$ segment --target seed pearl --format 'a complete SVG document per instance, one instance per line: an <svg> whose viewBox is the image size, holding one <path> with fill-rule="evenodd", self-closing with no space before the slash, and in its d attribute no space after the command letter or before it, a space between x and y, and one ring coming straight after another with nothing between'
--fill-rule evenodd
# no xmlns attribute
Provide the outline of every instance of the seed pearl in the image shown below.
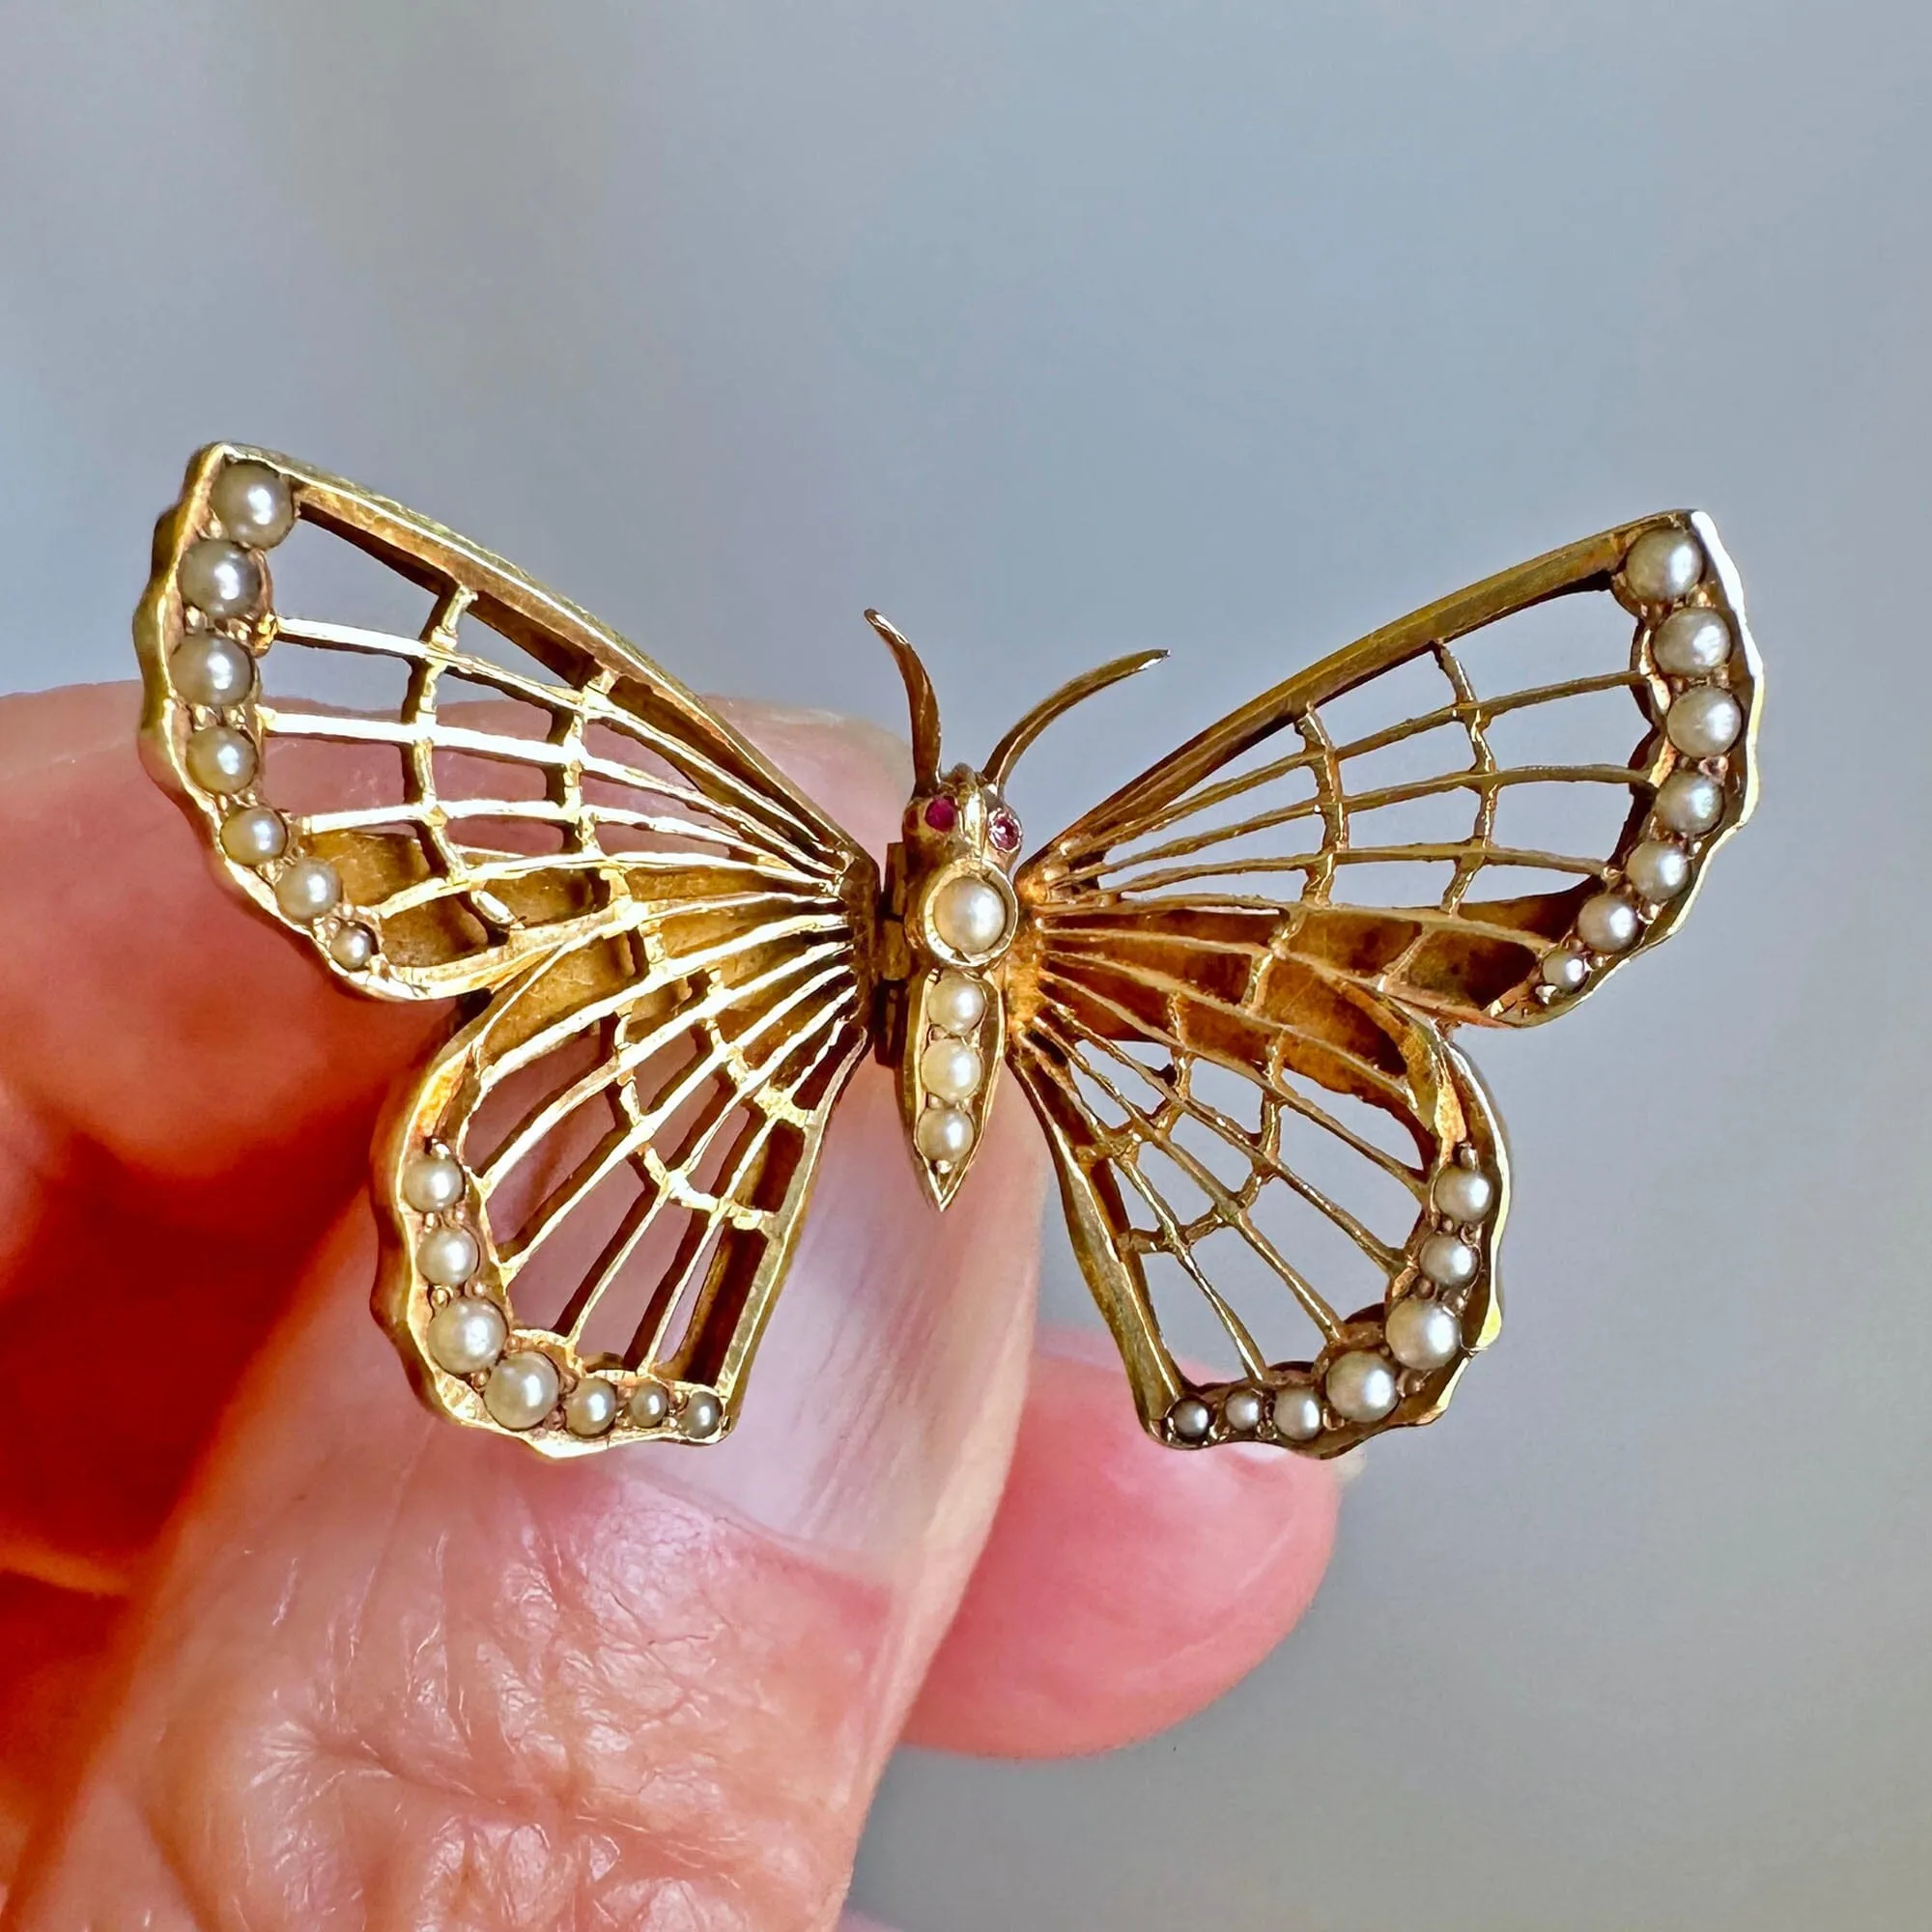
<svg viewBox="0 0 1932 1932"><path fill-rule="evenodd" d="M521 1350L502 1357L492 1371L484 1391L484 1404L491 1416L506 1429L526 1430L541 1422L556 1404L559 1387L558 1371L547 1356L534 1350Z"/></svg>
<svg viewBox="0 0 1932 1932"><path fill-rule="evenodd" d="M1240 1433L1251 1433L1259 1427L1263 1417L1263 1402L1261 1394L1254 1389L1242 1388L1230 1393L1223 1404L1223 1414L1229 1429Z"/></svg>
<svg viewBox="0 0 1932 1932"><path fill-rule="evenodd" d="M1417 1266L1427 1278L1440 1287L1454 1288L1463 1286L1475 1277L1479 1264L1479 1255L1474 1247L1452 1235L1436 1232L1426 1237L1417 1251Z"/></svg>
<svg viewBox="0 0 1932 1932"><path fill-rule="evenodd" d="M1625 867L1629 883L1644 899L1656 903L1673 898L1685 889L1690 879L1690 861L1682 848L1666 841L1651 840L1638 844L1630 855Z"/></svg>
<svg viewBox="0 0 1932 1932"><path fill-rule="evenodd" d="M1340 1356L1329 1366L1324 1380L1329 1402L1344 1418L1356 1422L1378 1421L1392 1410L1398 1399L1397 1383L1389 1366L1378 1354L1363 1351L1350 1351Z"/></svg>
<svg viewBox="0 0 1932 1932"><path fill-rule="evenodd" d="M253 741L244 733L230 726L214 724L197 731L188 739L185 750L185 761L190 778L205 790L218 794L231 794L244 788L255 777L258 767L258 754Z"/></svg>
<svg viewBox="0 0 1932 1932"><path fill-rule="evenodd" d="M1453 1312L1437 1301L1410 1295L1396 1304L1387 1317L1386 1337L1390 1351L1402 1365L1418 1370L1435 1369L1452 1360L1461 1350L1461 1325Z"/></svg>
<svg viewBox="0 0 1932 1932"><path fill-rule="evenodd" d="M1546 954L1541 964L1540 976L1544 983L1559 991L1574 992L1580 988L1587 977L1587 964L1577 952L1564 948L1557 948Z"/></svg>
<svg viewBox="0 0 1932 1932"><path fill-rule="evenodd" d="M1688 594L1703 575L1704 558L1700 544L1690 533L1675 528L1648 532L1634 544L1625 561L1624 574L1627 586L1641 601L1648 603L1673 602Z"/></svg>
<svg viewBox="0 0 1932 1932"><path fill-rule="evenodd" d="M942 1037L929 1044L922 1055L919 1067L922 1082L927 1091L943 1100L957 1100L966 1098L978 1091L983 1078L983 1061L975 1047L955 1038Z"/></svg>
<svg viewBox="0 0 1932 1932"><path fill-rule="evenodd" d="M932 1024L948 1032L964 1035L978 1027L986 1009L986 991L983 983L962 973L949 972L942 975L932 987L926 1000L925 1012Z"/></svg>
<svg viewBox="0 0 1932 1932"><path fill-rule="evenodd" d="M260 564L247 551L233 543L206 538L190 546L181 558L177 579L183 599L211 618L219 619L250 613L259 603L264 583Z"/></svg>
<svg viewBox="0 0 1932 1932"><path fill-rule="evenodd" d="M1689 756L1698 758L1712 756L1727 750L1737 739L1743 727L1743 712L1729 692L1711 686L1696 686L1683 692L1674 701L1665 717L1665 729L1672 746Z"/></svg>
<svg viewBox="0 0 1932 1932"><path fill-rule="evenodd" d="M341 882L335 868L326 861L300 857L290 864L275 881L275 894L279 909L291 920L305 923L312 923L334 908L341 896Z"/></svg>
<svg viewBox="0 0 1932 1932"><path fill-rule="evenodd" d="M479 1296L458 1296L437 1311L429 1322L427 1334L429 1351L438 1365L453 1375L468 1376L492 1365L500 1353L508 1331L502 1312L494 1302Z"/></svg>
<svg viewBox="0 0 1932 1932"><path fill-rule="evenodd" d="M929 1106L921 1113L915 1125L914 1138L919 1153L932 1163L952 1163L964 1158L973 1147L976 1136L974 1122L968 1114L956 1107Z"/></svg>
<svg viewBox="0 0 1932 1932"><path fill-rule="evenodd" d="M469 1281L475 1273L480 1264L480 1251L475 1237L466 1230L454 1227L442 1227L432 1230L424 1236L416 1250L416 1265L426 1280L436 1286L457 1287Z"/></svg>
<svg viewBox="0 0 1932 1932"><path fill-rule="evenodd" d="M582 1437L593 1437L605 1434L614 1425L619 1406L617 1392L611 1382L599 1377L586 1377L579 1380L565 1396L563 1406L565 1425L573 1435Z"/></svg>
<svg viewBox="0 0 1932 1932"><path fill-rule="evenodd" d="M401 1179L401 1191L406 1204L421 1213L445 1212L463 1199L466 1191L466 1179L462 1166L450 1156L425 1153L414 1156L404 1167Z"/></svg>
<svg viewBox="0 0 1932 1932"><path fill-rule="evenodd" d="M668 1391L664 1385L653 1380L646 1380L635 1386L626 1407L632 1422L642 1428L655 1428L661 1425L669 1413L670 1403Z"/></svg>
<svg viewBox="0 0 1932 1932"><path fill-rule="evenodd" d="M217 635L204 633L191 636L177 648L169 660L170 675L177 693L190 704L219 708L236 703L245 697L255 682L256 667L252 653L234 640Z"/></svg>
<svg viewBox="0 0 1932 1932"><path fill-rule="evenodd" d="M722 1417L722 1406L717 1396L708 1390L697 1390L688 1397L680 1415L680 1425L684 1435L694 1439L709 1436L717 1431Z"/></svg>
<svg viewBox="0 0 1932 1932"><path fill-rule="evenodd" d="M237 864L259 867L280 857L287 844L286 826L278 813L265 806L238 810L223 820L219 835L222 851Z"/></svg>
<svg viewBox="0 0 1932 1932"><path fill-rule="evenodd" d="M229 536L260 548L272 547L288 534L296 518L293 497L287 480L269 467L254 462L240 462L229 465L216 479L211 491L210 505Z"/></svg>
<svg viewBox="0 0 1932 1932"><path fill-rule="evenodd" d="M338 927L329 942L330 955L339 966L351 971L358 971L368 966L376 952L375 934L368 926L355 923L349 923Z"/></svg>
<svg viewBox="0 0 1932 1932"><path fill-rule="evenodd" d="M1640 927L1635 910L1628 900L1613 893L1604 893L1585 900L1577 915L1577 933L1587 947L1598 952L1612 953L1624 952L1636 942Z"/></svg>
<svg viewBox="0 0 1932 1932"><path fill-rule="evenodd" d="M960 956L975 957L992 952L1008 935L1009 922L1008 904L999 891L982 878L969 873L956 876L942 886L932 901L931 925L941 943Z"/></svg>
<svg viewBox="0 0 1932 1932"><path fill-rule="evenodd" d="M1273 1397L1272 1419L1275 1433L1286 1439L1295 1441L1311 1440L1322 1432L1321 1403L1311 1385L1295 1385L1279 1389Z"/></svg>
<svg viewBox="0 0 1932 1932"><path fill-rule="evenodd" d="M1212 1414L1207 1404L1192 1396L1180 1399L1170 1408L1168 1420L1172 1435L1184 1441L1200 1441L1208 1435L1212 1422Z"/></svg>
<svg viewBox="0 0 1932 1932"><path fill-rule="evenodd" d="M1726 663L1733 645L1730 630L1720 612L1705 608L1688 608L1675 612L1657 629L1652 641L1653 658L1660 669L1670 675L1689 677L1706 675Z"/></svg>
<svg viewBox="0 0 1932 1932"><path fill-rule="evenodd" d="M1654 805L1657 817L1669 829L1690 837L1709 831L1722 814L1723 797L1722 787L1709 776L1693 770L1681 769L1672 773L1660 788Z"/></svg>
<svg viewBox="0 0 1932 1932"><path fill-rule="evenodd" d="M1494 1203L1495 1190L1489 1177L1476 1168L1449 1165L1439 1172L1432 1187L1432 1200L1436 1209L1457 1225L1478 1224L1487 1218Z"/></svg>

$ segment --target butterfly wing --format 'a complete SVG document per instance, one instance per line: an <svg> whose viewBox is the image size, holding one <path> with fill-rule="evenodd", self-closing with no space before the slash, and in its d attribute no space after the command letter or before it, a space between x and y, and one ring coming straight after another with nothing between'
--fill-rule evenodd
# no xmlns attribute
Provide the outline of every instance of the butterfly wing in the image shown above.
<svg viewBox="0 0 1932 1932"><path fill-rule="evenodd" d="M1122 1348L1144 1420L1178 1444L1255 1435L1331 1455L1383 1427L1431 1420L1499 1323L1494 1257L1509 1194L1501 1132L1474 1074L1445 1037L1454 1024L1526 1025L1561 1012L1676 926L1715 849L1750 810L1760 676L1736 577L1706 517L1673 513L1611 530L1498 576L1372 635L1236 711L1122 788L1024 865L1014 881L1026 916L1009 971L1009 1059L1046 1126L1085 1273ZM1559 599L1611 619L1619 634L1569 676L1539 674L1537 656L1574 654L1547 624L1532 631L1528 678L1499 690L1480 669L1485 645ZM1234 1357L1231 1374L1197 1383L1178 1367L1168 1329L1188 1320L1203 1303ZM1313 1320L1317 1350L1300 1361L1257 1342L1247 1309L1287 1304Z"/></svg>
<svg viewBox="0 0 1932 1932"><path fill-rule="evenodd" d="M221 873L357 991L396 999L465 997L467 1017L395 1114L377 1153L376 1191L389 1238L377 1305L424 1395L446 1413L560 1454L640 1435L707 1439L726 1431L800 1222L828 1116L867 1041L879 883L874 863L721 719L615 634L481 549L397 505L270 452L218 445L200 453L156 537L156 570L135 620L146 687L144 748L151 766L205 832ZM410 608L401 621L358 625L302 614L283 580L310 538L325 573L347 558L373 572L356 593Z"/></svg>

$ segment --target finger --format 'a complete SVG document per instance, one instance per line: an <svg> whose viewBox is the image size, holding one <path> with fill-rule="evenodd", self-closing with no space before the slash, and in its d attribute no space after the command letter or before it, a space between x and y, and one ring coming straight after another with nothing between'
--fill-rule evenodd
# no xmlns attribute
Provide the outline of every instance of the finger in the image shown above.
<svg viewBox="0 0 1932 1932"><path fill-rule="evenodd" d="M1036 1358L1009 1482L959 1612L936 1655L908 1724L907 1742L960 1751L1014 1757L1065 1756L1113 1747L1179 1721L1223 1693L1250 1670L1299 1619L1323 1574L1333 1540L1338 1488L1328 1466L1260 1446L1179 1455L1152 1443L1138 1425L1115 1353L1103 1338L1058 1332Z"/></svg>

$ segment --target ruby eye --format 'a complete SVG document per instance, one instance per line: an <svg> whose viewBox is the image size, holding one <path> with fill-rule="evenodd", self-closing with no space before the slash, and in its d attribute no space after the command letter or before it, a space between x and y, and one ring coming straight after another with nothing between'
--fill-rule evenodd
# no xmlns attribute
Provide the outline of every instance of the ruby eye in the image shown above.
<svg viewBox="0 0 1932 1932"><path fill-rule="evenodd" d="M1017 819L1009 810L1003 808L991 814L987 833L991 844L1002 853L1009 854L1017 850L1021 840L1021 828Z"/></svg>
<svg viewBox="0 0 1932 1932"><path fill-rule="evenodd" d="M955 828L958 816L957 807L952 799L943 794L930 799L923 808L923 821L929 829L942 833L950 832Z"/></svg>

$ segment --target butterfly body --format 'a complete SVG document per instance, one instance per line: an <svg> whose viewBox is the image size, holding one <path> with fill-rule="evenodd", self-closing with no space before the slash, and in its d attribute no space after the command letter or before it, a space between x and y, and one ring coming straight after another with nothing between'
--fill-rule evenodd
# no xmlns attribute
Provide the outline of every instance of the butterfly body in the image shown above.
<svg viewBox="0 0 1932 1932"><path fill-rule="evenodd" d="M199 455L156 536L156 570L134 624L146 687L143 754L207 838L222 874L347 986L374 998L452 1001L452 1028L393 1104L374 1159L384 1260L375 1303L423 1398L452 1419L566 1457L634 1441L715 1442L735 1424L840 1095L867 1057L893 1068L915 1171L936 1209L958 1197L1006 1073L1046 1135L1074 1248L1151 1435L1177 1449L1243 1440L1332 1456L1384 1428L1433 1420L1501 1320L1495 1258L1511 1186L1496 1109L1450 1034L1557 1018L1677 927L1716 850L1750 811L1761 677L1735 574L1706 517L1673 511L1603 532L1460 592L1297 673L1186 742L1027 857L1007 791L1018 756L1054 719L1161 655L1140 652L1072 680L1017 722L980 767L940 768L938 702L912 645L874 612L910 699L914 789L883 867L705 703L611 631L474 545L387 500L273 453L216 444ZM407 620L358 625L305 613L286 586L281 545L300 526L416 600ZM1481 653L1508 623L1559 605L1633 627L1575 671L1536 638L1527 675L1486 679ZM344 669L389 679L365 699L340 696ZM1519 744L1520 726L1548 719L1551 744ZM1218 1343L1217 1369L1180 1365Z"/></svg>

